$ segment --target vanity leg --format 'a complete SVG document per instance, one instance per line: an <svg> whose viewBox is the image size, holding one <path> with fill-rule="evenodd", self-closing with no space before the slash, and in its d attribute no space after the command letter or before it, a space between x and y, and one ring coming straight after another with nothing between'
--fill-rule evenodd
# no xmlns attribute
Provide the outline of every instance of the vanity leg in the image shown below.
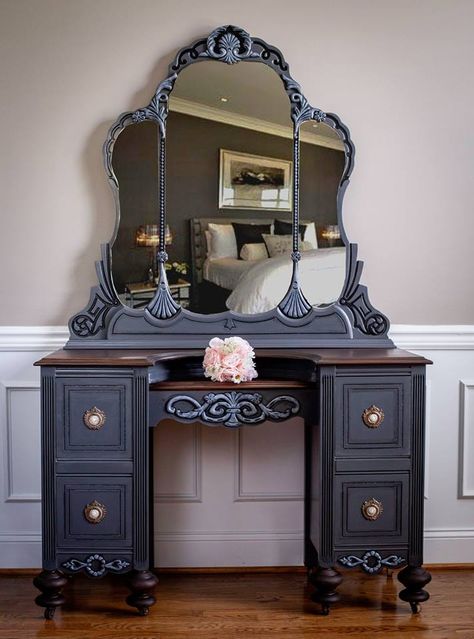
<svg viewBox="0 0 474 639"><path fill-rule="evenodd" d="M409 603L413 614L420 612L420 604L428 600L430 595L423 587L431 581L431 574L421 566L412 566L408 565L398 573L398 579L405 587L399 594L400 599Z"/></svg>
<svg viewBox="0 0 474 639"><path fill-rule="evenodd" d="M131 591L131 593L126 600L127 604L138 609L139 614L143 616L147 615L151 606L155 604L156 600L152 593L153 590L158 583L158 578L151 572L147 570L141 570L139 571L132 571L128 580L128 587Z"/></svg>
<svg viewBox="0 0 474 639"><path fill-rule="evenodd" d="M310 577L310 581L317 591L312 596L312 600L320 603L322 607L322 615L329 615L329 607L340 600L340 596L336 591L343 579L341 574L333 568L318 567L315 571L311 572Z"/></svg>
<svg viewBox="0 0 474 639"><path fill-rule="evenodd" d="M37 605L45 608L44 615L45 619L51 620L54 616L56 608L64 604L66 600L62 593L63 587L67 584L68 580L66 576L61 572L57 570L44 570L39 575L34 578L33 583L36 588L43 593L36 597L35 602Z"/></svg>

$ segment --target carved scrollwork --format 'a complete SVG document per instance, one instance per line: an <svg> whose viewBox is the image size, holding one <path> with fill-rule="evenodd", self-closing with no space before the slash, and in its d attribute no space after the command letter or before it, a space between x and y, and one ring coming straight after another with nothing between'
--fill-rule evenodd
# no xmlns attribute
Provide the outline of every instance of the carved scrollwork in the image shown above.
<svg viewBox="0 0 474 639"><path fill-rule="evenodd" d="M287 293L282 301L279 305L279 308L286 317L293 319L299 319L304 317L312 310L312 306L305 297L299 286L297 278L294 278Z"/></svg>
<svg viewBox="0 0 474 639"><path fill-rule="evenodd" d="M119 572L129 567L131 562L119 558L108 561L100 554L93 554L83 560L72 558L62 563L62 567L72 572L76 572L83 571L90 576L98 578L104 576L107 571L115 572Z"/></svg>
<svg viewBox="0 0 474 639"><path fill-rule="evenodd" d="M79 337L91 337L96 335L105 328L107 316L112 309L121 305L112 282L112 276L109 245L102 245L101 249L102 259L96 263L96 271L98 276L99 284L92 289L88 307L70 319L70 329L73 334Z"/></svg>
<svg viewBox="0 0 474 639"><path fill-rule="evenodd" d="M291 116L293 121L296 126L300 126L304 122L312 120L323 123L326 118L326 113L319 109L311 106L311 105L303 94L296 89L291 98L292 104L292 112Z"/></svg>
<svg viewBox="0 0 474 639"><path fill-rule="evenodd" d="M382 567L394 568L406 563L406 558L393 554L383 558L381 554L374 550L368 550L361 558L354 555L343 556L338 559L339 563L349 568L360 567L368 574L374 574L380 571Z"/></svg>
<svg viewBox="0 0 474 639"><path fill-rule="evenodd" d="M210 35L207 40L207 55L212 58L223 61L228 64L233 64L246 59L251 55L252 45L252 40L249 34L241 28L229 25L215 29Z"/></svg>
<svg viewBox="0 0 474 639"><path fill-rule="evenodd" d="M133 123L139 123L147 120L151 120L158 123L162 137L164 138L166 133L165 123L168 115L168 109L169 95L173 87L178 75L174 73L169 76L160 84L151 101L146 107L136 110L132 116Z"/></svg>
<svg viewBox="0 0 474 639"><path fill-rule="evenodd" d="M363 266L361 262L357 260L357 248L355 244L350 244L348 253L349 267L346 283L339 302L342 305L350 309L354 318L354 326L360 330L364 334L372 336L379 336L384 335L388 332L389 324L388 318L372 307L369 301L366 287L359 284Z"/></svg>
<svg viewBox="0 0 474 639"><path fill-rule="evenodd" d="M245 424L257 424L269 419L276 421L281 421L299 413L300 405L296 399L288 395L279 396L274 398L265 405L262 394L256 393L247 393L233 391L218 393L210 393L204 396L202 402L190 396L180 395L173 397L166 403L165 412L184 420L192 420L199 419L204 422L214 424L222 424L227 427L233 428ZM179 407L179 403L186 403L192 406L188 411ZM278 410L278 405L284 405Z"/></svg>
<svg viewBox="0 0 474 639"><path fill-rule="evenodd" d="M167 254L163 251L160 251L158 255L159 269L160 277L156 293L147 307L147 311L154 317L160 319L168 319L178 314L181 310L180 305L176 303L172 296L168 284L164 264L167 258Z"/></svg>

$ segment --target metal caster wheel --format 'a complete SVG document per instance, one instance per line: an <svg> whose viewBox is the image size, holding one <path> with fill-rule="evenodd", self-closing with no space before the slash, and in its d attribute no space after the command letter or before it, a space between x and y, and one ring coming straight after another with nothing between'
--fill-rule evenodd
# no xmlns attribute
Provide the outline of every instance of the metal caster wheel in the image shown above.
<svg viewBox="0 0 474 639"><path fill-rule="evenodd" d="M329 610L330 610L328 605L322 605L321 615L322 614L324 616L328 616L329 614Z"/></svg>
<svg viewBox="0 0 474 639"><path fill-rule="evenodd" d="M141 607L143 608L139 608L138 611L140 616L147 616L149 613L149 608L147 607Z"/></svg>
<svg viewBox="0 0 474 639"><path fill-rule="evenodd" d="M411 610L413 614L419 614L421 611L421 605L418 603L414 602L410 602L410 604Z"/></svg>

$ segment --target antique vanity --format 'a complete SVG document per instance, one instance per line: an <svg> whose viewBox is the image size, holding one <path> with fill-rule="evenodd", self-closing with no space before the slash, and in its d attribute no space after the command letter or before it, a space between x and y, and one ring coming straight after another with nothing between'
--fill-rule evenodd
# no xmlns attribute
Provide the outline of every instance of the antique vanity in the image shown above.
<svg viewBox="0 0 474 639"><path fill-rule="evenodd" d="M370 576L383 568L400 569L401 597L416 612L429 595L423 588L432 578L422 566L424 414L425 358L396 349L388 337L389 320L370 305L366 288L359 283L362 265L345 234L341 202L353 167L354 149L348 130L336 116L309 105L280 51L234 26L224 26L180 50L147 107L122 114L111 128L104 146L105 168L115 197L118 219L112 243L104 245L97 267L98 282L85 309L70 319L70 338L65 348L42 359L42 418L43 572L33 581L41 593L36 600L49 620L65 600L62 591L70 574L83 573L93 578L126 572L131 593L126 601L144 615L155 602L150 517L150 432L164 418L231 428L252 428L265 421L282 421L298 415L305 420L305 565L324 614L339 597L336 589L343 579L337 567L360 568ZM257 379L240 385L217 383L203 378L203 350L212 337L243 336L256 348Z"/></svg>

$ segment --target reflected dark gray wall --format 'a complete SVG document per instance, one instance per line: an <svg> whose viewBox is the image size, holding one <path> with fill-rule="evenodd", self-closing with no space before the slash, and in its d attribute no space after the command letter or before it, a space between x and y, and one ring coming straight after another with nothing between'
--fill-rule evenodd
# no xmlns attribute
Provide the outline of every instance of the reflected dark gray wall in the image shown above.
<svg viewBox="0 0 474 639"><path fill-rule="evenodd" d="M170 112L167 122L167 219L174 236L173 244L168 248L169 260L190 262L189 220L194 217L218 217L219 148L224 148L247 153L292 160L292 140L178 113ZM146 122L129 128L121 134L114 149L113 164L119 180L122 217L119 232L113 248L113 272L116 288L122 293L124 282L139 281L145 277L148 261L147 249L134 248L135 229L141 224L157 221L158 174L156 129L153 123ZM301 143L300 218L316 220L317 224L337 224L336 199L337 188L344 164L344 154L340 151L305 143ZM291 213L253 210L225 209L221 215L246 219L260 216L264 219L278 218L291 220Z"/></svg>
<svg viewBox="0 0 474 639"><path fill-rule="evenodd" d="M125 283L145 280L150 260L149 249L135 247L135 234L138 226L148 223L158 223L158 203L159 185L157 124L149 121L127 127L120 135L115 145L113 155L113 167L119 183L121 216L117 237L112 247L112 270L115 287L119 293L123 292Z"/></svg>

